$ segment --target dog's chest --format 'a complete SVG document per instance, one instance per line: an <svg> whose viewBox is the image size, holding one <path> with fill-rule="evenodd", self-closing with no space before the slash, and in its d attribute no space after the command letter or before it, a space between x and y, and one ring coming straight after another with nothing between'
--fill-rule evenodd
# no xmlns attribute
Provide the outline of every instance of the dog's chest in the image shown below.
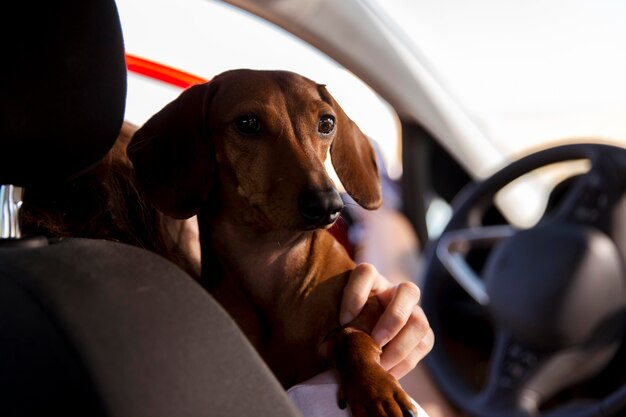
<svg viewBox="0 0 626 417"><path fill-rule="evenodd" d="M264 335L268 333L268 324L264 313L251 301L249 297L238 285L234 285L234 281L224 277L210 292L235 321L252 344L258 349L262 344L264 339Z"/></svg>
<svg viewBox="0 0 626 417"><path fill-rule="evenodd" d="M212 246L203 246L203 271L208 264L207 260L213 259L219 263L220 268L208 268L204 271L214 278L211 292L235 320L251 342L285 387L295 384L313 376L324 368L319 353L319 348L327 333L338 326L338 304L345 281L344 271L353 266L341 251L337 252L335 242L328 233L315 233L309 239L299 240L289 245L264 244L257 241L253 245L248 241L224 239L231 234L227 230L213 235ZM218 256L208 257L215 252Z"/></svg>
<svg viewBox="0 0 626 417"><path fill-rule="evenodd" d="M320 372L323 368L319 360L318 349L319 344L316 333L305 320L300 321L300 326L296 321L288 319L300 315L287 307L269 312L265 309L259 308L242 290L225 279L221 285L211 291L213 295L233 318L249 340L276 376L286 388L311 377Z"/></svg>

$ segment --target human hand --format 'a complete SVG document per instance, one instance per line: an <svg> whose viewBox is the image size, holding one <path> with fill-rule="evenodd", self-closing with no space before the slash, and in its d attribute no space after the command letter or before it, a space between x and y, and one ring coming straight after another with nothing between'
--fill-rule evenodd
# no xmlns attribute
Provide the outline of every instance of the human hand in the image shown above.
<svg viewBox="0 0 626 417"><path fill-rule="evenodd" d="M423 311L418 304L420 296L420 290L414 283L407 281L395 285L379 274L375 267L370 264L364 263L357 266L352 272L343 294L340 312L340 323L345 325L357 316L371 295L375 295L381 303L385 309L382 315L372 331L372 337L383 349L381 356L381 365L399 380L415 367L420 360L424 358L434 345L434 335Z"/></svg>

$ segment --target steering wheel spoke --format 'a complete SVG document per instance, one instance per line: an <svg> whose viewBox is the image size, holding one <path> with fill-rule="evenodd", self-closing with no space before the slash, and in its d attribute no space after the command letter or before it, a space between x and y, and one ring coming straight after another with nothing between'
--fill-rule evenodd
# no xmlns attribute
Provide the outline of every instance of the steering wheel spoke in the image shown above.
<svg viewBox="0 0 626 417"><path fill-rule="evenodd" d="M457 282L478 304L486 307L489 303L489 296L486 290L484 281L467 262L466 256L472 250L478 248L490 248L502 240L512 236L517 229L508 225L500 225L498 226L489 226L456 230L445 233L439 241L436 251L438 258L450 274Z"/></svg>

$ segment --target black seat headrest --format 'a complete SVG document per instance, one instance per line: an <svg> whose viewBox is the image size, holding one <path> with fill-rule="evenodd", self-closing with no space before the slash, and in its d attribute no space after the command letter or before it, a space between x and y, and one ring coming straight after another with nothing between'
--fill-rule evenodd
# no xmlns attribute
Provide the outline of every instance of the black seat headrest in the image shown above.
<svg viewBox="0 0 626 417"><path fill-rule="evenodd" d="M3 55L7 58L0 71L1 88L0 101L0 151L3 157L0 166L0 183L28 187L66 178L87 169L104 156L113 144L123 121L126 91L126 71L122 33L115 3L111 0L62 0L47 2L14 1L3 7L3 24L0 29Z"/></svg>

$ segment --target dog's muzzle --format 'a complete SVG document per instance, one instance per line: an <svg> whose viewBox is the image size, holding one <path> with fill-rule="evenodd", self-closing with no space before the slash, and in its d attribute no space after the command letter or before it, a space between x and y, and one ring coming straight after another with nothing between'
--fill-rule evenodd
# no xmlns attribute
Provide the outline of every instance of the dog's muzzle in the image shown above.
<svg viewBox="0 0 626 417"><path fill-rule="evenodd" d="M298 200L298 209L303 219L311 226L322 227L332 224L339 216L344 205L340 195L335 189L331 189L322 191L314 190L306 190L300 193Z"/></svg>

